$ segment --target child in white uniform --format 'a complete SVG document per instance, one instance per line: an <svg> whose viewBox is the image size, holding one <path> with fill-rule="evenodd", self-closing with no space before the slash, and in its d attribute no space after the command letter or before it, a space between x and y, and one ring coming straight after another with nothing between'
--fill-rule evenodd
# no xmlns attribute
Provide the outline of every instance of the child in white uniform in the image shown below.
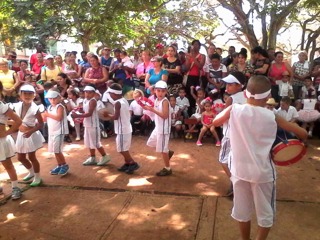
<svg viewBox="0 0 320 240"><path fill-rule="evenodd" d="M174 152L169 150L168 146L169 142L171 127L171 119L170 104L167 98L165 97L167 93L167 86L166 82L162 81L158 81L155 85L155 90L157 98L154 103L154 107L148 106L144 106L143 108L152 112L155 113L155 128L151 134L147 142L148 146L156 148L156 152L162 153L162 157L164 162L165 167L155 175L160 176L167 176L173 174L170 165L170 160Z"/></svg>
<svg viewBox="0 0 320 240"><path fill-rule="evenodd" d="M42 113L42 117L46 119L47 121L49 135L48 138L48 151L54 154L58 164L55 168L50 171L51 175L59 175L63 176L67 174L69 170L69 167L62 152L64 139L65 134L69 133L67 121L67 116L65 107L61 103L61 97L58 91L52 89L47 92L46 96L49 100L51 105L48 107L46 112Z"/></svg>
<svg viewBox="0 0 320 240"><path fill-rule="evenodd" d="M15 154L15 146L14 141L10 134L11 134L17 131L22 122L20 118L14 113L12 109L9 108L9 105L1 101L0 102L0 161L6 170L8 174L11 181L12 187L12 192L11 199L15 200L20 198L22 193L21 189L18 187L18 183L16 171L12 163L11 159ZM8 130L6 126L9 118L12 120L10 124L11 126ZM3 87L0 81L0 92L1 96L0 99L2 99L2 91ZM2 188L0 188L0 194L2 194Z"/></svg>
<svg viewBox="0 0 320 240"><path fill-rule="evenodd" d="M16 104L14 109L17 114L22 120L22 124L19 128L16 143L16 147L18 155L18 159L29 171L28 175L23 178L23 181L28 181L34 178L30 186L34 187L40 185L42 181L40 177L40 165L37 159L36 155L36 151L43 146L43 143L45 140L39 130L43 128L43 120L41 114L39 110L39 106L34 103L33 100L35 97L35 90L32 85L24 84L20 89L20 99L23 101ZM28 153L28 159L25 157Z"/></svg>
<svg viewBox="0 0 320 240"><path fill-rule="evenodd" d="M107 164L111 160L109 155L107 155L101 143L101 135L97 110L97 101L95 97L96 90L93 86L89 85L84 88L85 98L83 102L83 109L84 113L72 113L72 118L84 118L83 124L85 129L84 136L84 142L85 146L89 149L90 153L90 157L82 163L86 166L93 165L103 166ZM96 160L95 149L98 150L102 157L98 163Z"/></svg>
<svg viewBox="0 0 320 240"><path fill-rule="evenodd" d="M244 85L246 81L246 78L244 74L240 72L233 72L226 77L222 79L226 84L226 92L231 95L227 99L226 103L226 107L227 107L235 103L242 104L246 103L246 99L242 90ZM228 131L229 127L227 122L223 124L223 137L221 143L221 149L219 155L219 161L222 167L226 174L230 179L231 175L228 164L229 155L231 150L230 147L230 140ZM228 192L227 191L226 196L231 197L233 194L233 187L231 182Z"/></svg>
<svg viewBox="0 0 320 240"><path fill-rule="evenodd" d="M131 146L132 132L132 127L130 122L130 118L129 105L126 99L122 97L122 88L120 84L114 83L109 87L107 91L110 95L114 102L114 116L106 113L105 115L110 117L114 122L114 130L117 135L116 140L117 151L123 156L125 161L124 165L119 168L118 167L118 171L125 172L128 174L131 174L140 167L138 163L134 161L130 154L129 150Z"/></svg>
<svg viewBox="0 0 320 240"><path fill-rule="evenodd" d="M274 222L275 212L275 167L271 159L270 151L276 137L277 125L287 131L292 132L301 139L307 139L307 132L297 125L289 122L282 118L277 116L271 111L265 108L266 102L270 96L271 90L271 85L269 79L264 76L258 75L250 78L246 89L247 104L234 104L230 106L222 112L213 120L213 124L218 126L229 120L230 129L229 134L231 145L231 152L229 160L231 175L231 179L233 183L234 193L232 216L239 224L241 235L241 239L250 239L250 235L251 221L253 209L256 210L258 225L258 229L256 239L262 240L267 238L270 229Z"/></svg>

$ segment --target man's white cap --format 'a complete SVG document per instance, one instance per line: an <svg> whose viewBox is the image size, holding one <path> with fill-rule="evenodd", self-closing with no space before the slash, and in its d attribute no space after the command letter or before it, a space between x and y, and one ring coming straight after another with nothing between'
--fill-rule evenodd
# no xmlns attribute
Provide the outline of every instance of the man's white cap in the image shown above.
<svg viewBox="0 0 320 240"><path fill-rule="evenodd" d="M84 86L86 87L82 90L85 91L94 91L95 93L96 89L94 87L87 85L89 86Z"/></svg>
<svg viewBox="0 0 320 240"><path fill-rule="evenodd" d="M167 83L164 81L161 80L157 82L154 87L156 88L154 89L167 89Z"/></svg>
<svg viewBox="0 0 320 240"><path fill-rule="evenodd" d="M28 84L24 84L26 85L21 86L20 91L20 92L24 91L22 92L31 92L35 93L35 89L32 85Z"/></svg>
<svg viewBox="0 0 320 240"><path fill-rule="evenodd" d="M49 90L45 96L45 98L56 98L61 95L60 94L60 93L56 91L52 90Z"/></svg>
<svg viewBox="0 0 320 240"><path fill-rule="evenodd" d="M222 79L222 81L226 82L227 83L236 83L242 85L238 79L234 76L231 74L229 74L229 75Z"/></svg>
<svg viewBox="0 0 320 240"><path fill-rule="evenodd" d="M44 59L46 60L52 58L53 59L54 58L53 55L49 54L45 56Z"/></svg>

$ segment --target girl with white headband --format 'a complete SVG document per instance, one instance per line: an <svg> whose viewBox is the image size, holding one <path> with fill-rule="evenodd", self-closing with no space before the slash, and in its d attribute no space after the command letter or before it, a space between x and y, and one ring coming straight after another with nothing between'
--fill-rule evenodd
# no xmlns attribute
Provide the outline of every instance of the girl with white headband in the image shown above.
<svg viewBox="0 0 320 240"><path fill-rule="evenodd" d="M92 85L87 85L84 89L85 94L85 98L83 101L83 113L78 112L78 113L74 112L71 116L74 118L84 118L83 122L84 130L85 128L84 135L84 145L89 149L90 153L90 157L83 162L83 166L95 165L102 166L107 164L111 159L109 155L107 155L101 143L101 135L98 115L97 108L97 101L95 97L96 91L95 87L91 86ZM102 156L99 162L96 160L96 156L95 152L96 148Z"/></svg>
<svg viewBox="0 0 320 240"><path fill-rule="evenodd" d="M258 225L257 235L255 239L266 239L271 228L274 222L275 214L275 186L276 176L275 167L271 159L270 151L274 142L276 137L277 127L293 133L301 139L307 139L307 133L304 129L293 123L288 122L284 119L275 115L273 112L265 108L266 102L270 96L271 84L268 78L264 76L254 76L249 79L246 91L247 103L242 105L238 104L231 105L218 115L213 121L214 126L219 126L228 121L230 129L229 133L232 152L229 161L234 194L233 207L231 216L239 222L241 239L250 239L250 232L253 209L256 210Z"/></svg>

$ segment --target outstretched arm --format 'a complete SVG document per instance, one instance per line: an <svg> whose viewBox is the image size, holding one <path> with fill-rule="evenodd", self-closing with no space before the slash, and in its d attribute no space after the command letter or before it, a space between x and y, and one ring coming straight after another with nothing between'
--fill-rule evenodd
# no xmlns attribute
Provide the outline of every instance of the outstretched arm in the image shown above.
<svg viewBox="0 0 320 240"><path fill-rule="evenodd" d="M212 122L213 126L218 127L216 126L221 126L224 122L228 121L230 117L230 113L232 108L232 106L229 106L216 116Z"/></svg>
<svg viewBox="0 0 320 240"><path fill-rule="evenodd" d="M281 117L276 115L275 121L276 120L278 126L283 129L289 132L291 132L295 134L298 138L304 141L307 139L308 135L307 131L299 126L298 124L286 121L285 119Z"/></svg>

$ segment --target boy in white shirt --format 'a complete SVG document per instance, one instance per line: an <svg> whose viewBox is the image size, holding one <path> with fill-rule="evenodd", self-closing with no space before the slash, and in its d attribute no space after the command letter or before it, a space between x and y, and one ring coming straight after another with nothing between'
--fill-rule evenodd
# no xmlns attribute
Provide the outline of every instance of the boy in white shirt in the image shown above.
<svg viewBox="0 0 320 240"><path fill-rule="evenodd" d="M282 74L283 77L281 81L279 81L279 96L282 97L287 97L294 98L293 92L293 88L289 81L290 79L290 75L288 71L284 71Z"/></svg>
<svg viewBox="0 0 320 240"><path fill-rule="evenodd" d="M182 113L184 118L189 118L188 111L189 106L190 108L190 103L188 98L186 96L186 89L184 87L180 87L178 92L179 96L176 99L176 103L179 107Z"/></svg>
<svg viewBox="0 0 320 240"><path fill-rule="evenodd" d="M231 175L234 191L233 207L231 216L238 221L241 235L241 239L250 239L251 224L252 214L255 208L258 225L257 235L255 239L263 240L267 239L268 234L274 222L275 216L275 186L276 176L275 167L271 159L270 151L276 137L277 128L280 127L285 130L293 133L301 139L307 139L307 133L304 129L293 123L288 122L284 119L276 115L271 111L265 108L266 102L271 93L271 84L268 78L261 75L250 77L246 90L247 104L233 104L220 113L213 121L214 126L219 126L228 121L230 128L231 155L229 160Z"/></svg>
<svg viewBox="0 0 320 240"><path fill-rule="evenodd" d="M280 102L280 108L276 110L276 115L280 116L290 122L296 122L296 121L299 116L297 111L295 107L289 105L291 104L291 99L288 97L283 97Z"/></svg>

